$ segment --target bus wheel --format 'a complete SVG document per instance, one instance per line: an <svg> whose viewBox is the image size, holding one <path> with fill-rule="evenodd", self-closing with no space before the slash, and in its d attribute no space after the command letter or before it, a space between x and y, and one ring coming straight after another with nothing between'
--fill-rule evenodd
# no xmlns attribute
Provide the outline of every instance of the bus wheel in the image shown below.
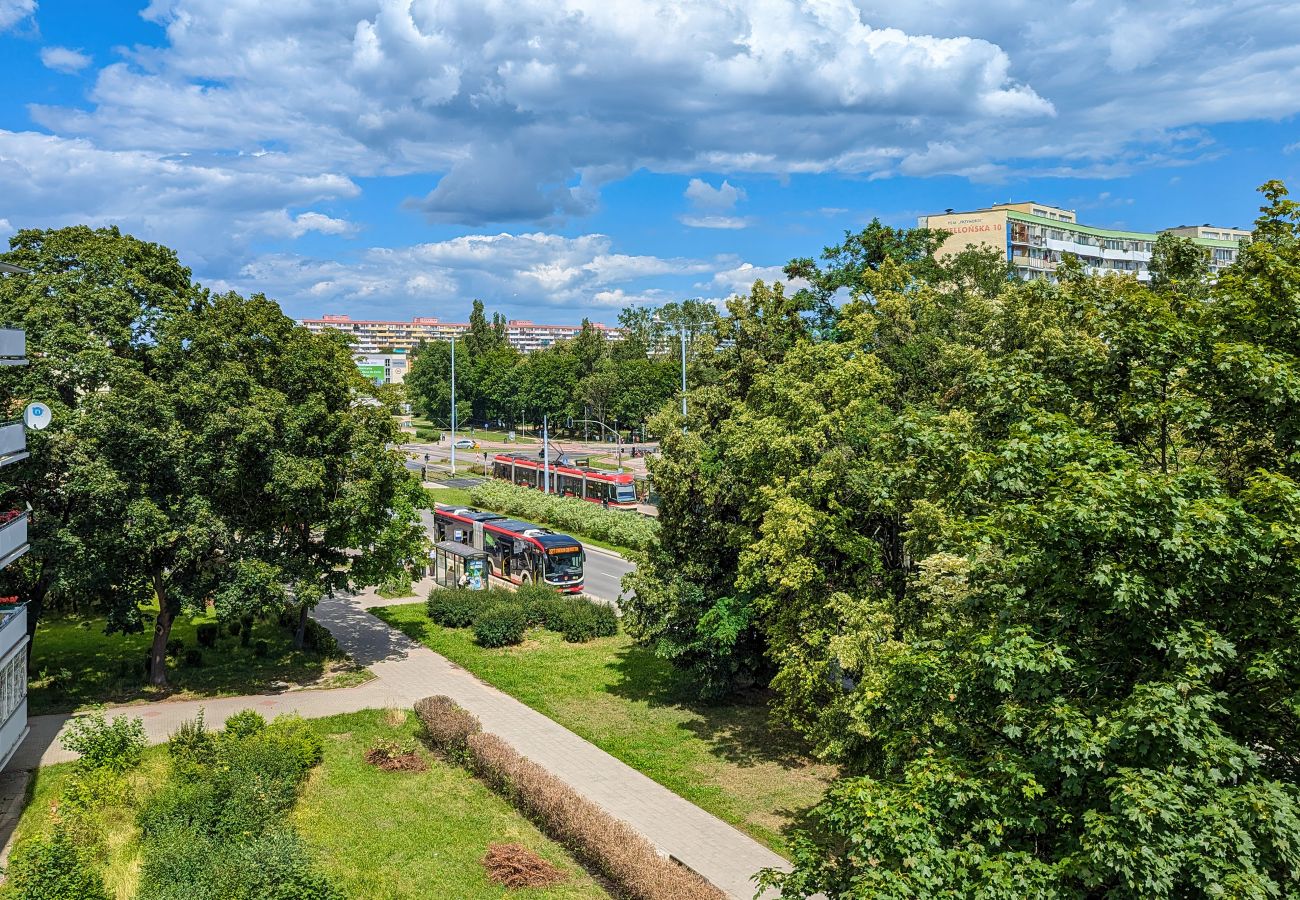
<svg viewBox="0 0 1300 900"><path fill-rule="evenodd" d="M528 575L522 575L520 581L520 587L528 586L531 580Z"/></svg>

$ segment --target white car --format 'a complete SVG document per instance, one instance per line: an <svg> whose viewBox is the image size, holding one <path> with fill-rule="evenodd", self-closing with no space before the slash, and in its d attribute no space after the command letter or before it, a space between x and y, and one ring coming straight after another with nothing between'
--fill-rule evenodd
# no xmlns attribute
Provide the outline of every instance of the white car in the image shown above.
<svg viewBox="0 0 1300 900"><path fill-rule="evenodd" d="M477 449L479 445L477 441L467 438L460 438L453 442L453 447L457 449Z"/></svg>

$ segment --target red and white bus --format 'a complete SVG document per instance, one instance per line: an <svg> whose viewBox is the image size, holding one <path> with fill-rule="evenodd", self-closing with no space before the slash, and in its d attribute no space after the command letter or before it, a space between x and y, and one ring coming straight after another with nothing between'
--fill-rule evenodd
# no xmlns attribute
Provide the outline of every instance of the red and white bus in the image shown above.
<svg viewBox="0 0 1300 900"><path fill-rule="evenodd" d="M496 514L465 508L437 505L435 509L436 542L453 541L473 546L476 523L482 529L483 549L489 556L491 575L518 585L544 584L566 593L579 593L583 590L585 553L581 544L574 538L531 523Z"/></svg>
<svg viewBox="0 0 1300 900"><path fill-rule="evenodd" d="M551 464L550 469L552 491L558 494L600 503L611 508L636 509L637 497L633 474L612 472L583 467ZM494 457L493 476L517 484L541 489L543 485L543 461L521 454L500 454Z"/></svg>

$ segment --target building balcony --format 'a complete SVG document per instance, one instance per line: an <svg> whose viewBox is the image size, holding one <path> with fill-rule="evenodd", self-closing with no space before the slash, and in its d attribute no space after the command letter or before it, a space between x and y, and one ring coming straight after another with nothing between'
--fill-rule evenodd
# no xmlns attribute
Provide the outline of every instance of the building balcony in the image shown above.
<svg viewBox="0 0 1300 900"><path fill-rule="evenodd" d="M0 423L0 467L27 458L26 429L21 421L13 421L6 423Z"/></svg>
<svg viewBox="0 0 1300 900"><path fill-rule="evenodd" d="M1034 269L1044 271L1054 271L1058 265L1055 261L1044 259L1020 255L1015 255L1012 260L1014 266Z"/></svg>
<svg viewBox="0 0 1300 900"><path fill-rule="evenodd" d="M4 568L25 554L29 548L28 539L28 516L26 512L10 511L0 514L0 569Z"/></svg>
<svg viewBox="0 0 1300 900"><path fill-rule="evenodd" d="M5 327L0 329L0 365L23 365L27 363L26 356L25 330Z"/></svg>

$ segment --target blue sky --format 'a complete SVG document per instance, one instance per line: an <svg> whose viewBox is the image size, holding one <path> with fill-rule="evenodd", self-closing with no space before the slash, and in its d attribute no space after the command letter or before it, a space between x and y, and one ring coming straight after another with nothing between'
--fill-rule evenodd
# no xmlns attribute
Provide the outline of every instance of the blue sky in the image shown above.
<svg viewBox="0 0 1300 900"><path fill-rule="evenodd" d="M108 223L176 248L205 285L272 295L296 318L337 311L359 317L464 319L473 296L511 317L541 321L614 320L621 306L693 297L722 298L876 218L911 226L918 214L1027 198L1077 209L1086 223L1150 230L1177 224L1249 225L1259 204L1253 188L1273 177L1300 186L1300 4L1273 2L962 2L886 3L869 0L642 0L156 0L151 1L0 0L0 237L19 228Z"/></svg>

